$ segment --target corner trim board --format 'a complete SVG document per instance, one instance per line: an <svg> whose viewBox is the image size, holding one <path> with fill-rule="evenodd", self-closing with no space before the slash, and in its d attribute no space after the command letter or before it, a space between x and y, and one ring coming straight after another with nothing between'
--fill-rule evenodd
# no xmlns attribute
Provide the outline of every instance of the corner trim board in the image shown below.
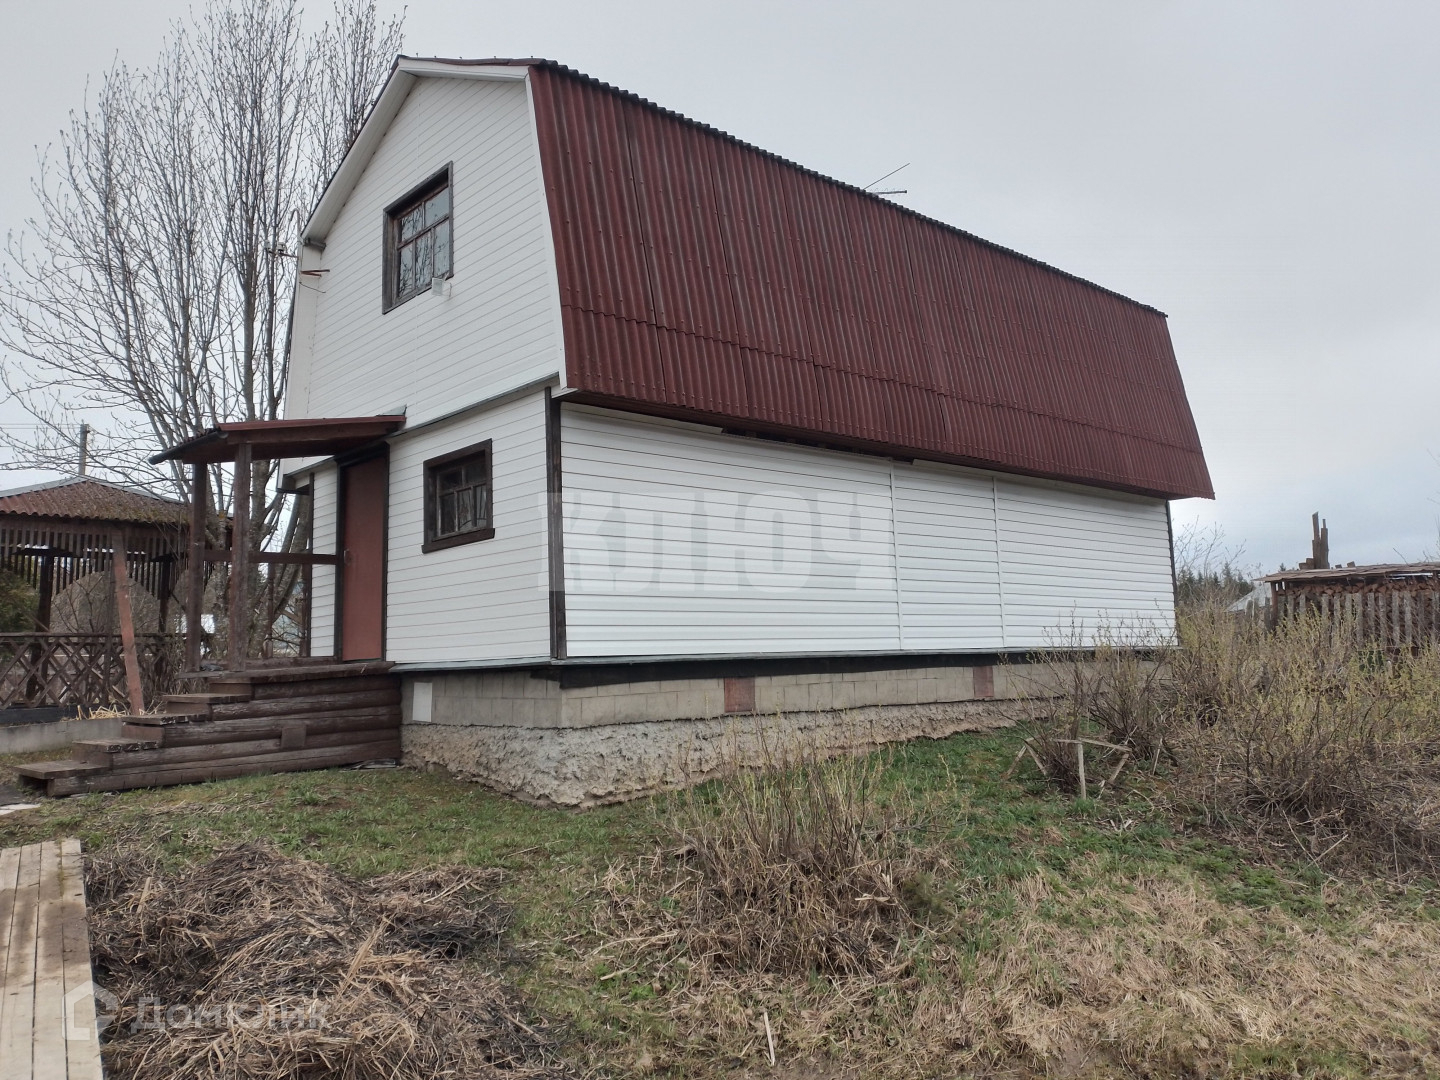
<svg viewBox="0 0 1440 1080"><path fill-rule="evenodd" d="M546 438L547 512L547 559L551 657L557 660L567 659L566 608L563 537L563 473L561 439L562 414L560 401L553 396L551 387L547 385L544 390Z"/></svg>

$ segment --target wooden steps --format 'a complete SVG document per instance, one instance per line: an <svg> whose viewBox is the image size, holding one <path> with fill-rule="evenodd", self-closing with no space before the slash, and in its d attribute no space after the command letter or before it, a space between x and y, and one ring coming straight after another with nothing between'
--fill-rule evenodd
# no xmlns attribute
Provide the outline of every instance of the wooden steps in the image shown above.
<svg viewBox="0 0 1440 1080"><path fill-rule="evenodd" d="M125 717L120 738L77 741L68 760L19 766L19 776L53 796L195 782L259 773L316 769L399 757L400 687L388 664L312 662L292 665L269 664L240 672L205 672L191 679L196 690L166 696L156 713Z"/></svg>
<svg viewBox="0 0 1440 1080"><path fill-rule="evenodd" d="M0 1076L8 1080L102 1080L99 1029L89 953L81 841L66 839L0 850L0 984Z"/></svg>

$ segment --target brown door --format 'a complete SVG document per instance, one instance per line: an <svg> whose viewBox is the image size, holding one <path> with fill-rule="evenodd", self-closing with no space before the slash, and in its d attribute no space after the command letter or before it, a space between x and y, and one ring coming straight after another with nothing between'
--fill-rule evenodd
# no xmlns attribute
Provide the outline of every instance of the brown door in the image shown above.
<svg viewBox="0 0 1440 1080"><path fill-rule="evenodd" d="M382 659L384 650L385 560L388 483L388 458L381 456L342 468L340 475L341 548L341 633L340 656L342 660Z"/></svg>

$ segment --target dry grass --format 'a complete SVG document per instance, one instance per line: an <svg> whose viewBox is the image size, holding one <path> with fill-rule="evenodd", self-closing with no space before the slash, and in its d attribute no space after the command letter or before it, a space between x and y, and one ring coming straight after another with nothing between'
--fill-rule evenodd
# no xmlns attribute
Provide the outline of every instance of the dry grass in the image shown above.
<svg viewBox="0 0 1440 1080"><path fill-rule="evenodd" d="M897 975L910 963L907 942L917 927L915 905L923 880L938 867L938 857L913 843L922 823L917 806L901 792L883 790L884 756L825 758L802 747L774 755L767 769L734 772L712 786L675 795L662 804L659 821L668 843L660 853L611 868L605 883L611 902L605 921L687 960L687 980L704 981L717 971L784 975Z"/></svg>
<svg viewBox="0 0 1440 1080"><path fill-rule="evenodd" d="M1336 934L1306 926L1282 912L1228 907L1182 876L1119 876L1096 859L1066 874L1038 872L1014 886L1005 940L977 950L966 939L967 913L957 910L950 924L918 931L903 970L824 977L815 972L785 976L709 968L698 978L676 967L683 955L705 969L703 955L656 944L666 922L657 916L652 937L635 937L636 919L614 958L663 989L669 1036L664 1051L646 1059L650 1067L680 1070L714 1058L756 1061L767 1054L763 1020L769 1018L782 1064L831 1062L862 1076L884 1077L961 1076L1440 1076L1440 938L1432 924L1373 915ZM681 936L682 942L703 947L702 938Z"/></svg>
<svg viewBox="0 0 1440 1080"><path fill-rule="evenodd" d="M1134 1075L1242 1072L1246 1056L1262 1062L1265 1047L1308 1047L1320 1061L1327 1052L1359 1058L1378 1074L1432 1073L1440 1064L1440 965L1440 943L1432 925L1369 916L1338 934L1307 928L1282 912L1227 908L1186 881L1163 877L1118 878L1079 865L1068 877L1091 883L1076 888L1051 875L1036 875L1019 884L1010 947L982 958L944 1017L934 1016L953 1042L982 1058L1000 1050L1040 1063L1122 1069Z"/></svg>
<svg viewBox="0 0 1440 1080"><path fill-rule="evenodd" d="M1433 921L1382 902L1351 904L1344 915L1302 919L1280 907L1249 908L1226 902L1181 862L1138 865L1095 852L1011 881L990 881L965 864L967 847L930 826L944 798L907 795L883 757L819 761L802 755L667 801L659 813L667 844L655 854L616 861L604 878L589 971L601 984L622 979L633 1007L644 1007L659 1033L633 1052L637 1071L713 1074L716 1062L767 1062L770 1024L780 1065L818 1076L1324 1077L1440 1075L1440 936Z"/></svg>
<svg viewBox="0 0 1440 1080"><path fill-rule="evenodd" d="M493 901L496 873L465 868L425 869L358 882L315 864L253 845L230 849L190 872L162 873L151 857L128 850L91 859L88 875L97 980L120 1000L104 1051L107 1074L113 1077L216 1078L336 1078L545 1077L565 1075L539 1021L523 1019L523 1006L504 985L463 962L466 955L495 946L508 923L508 911Z"/></svg>

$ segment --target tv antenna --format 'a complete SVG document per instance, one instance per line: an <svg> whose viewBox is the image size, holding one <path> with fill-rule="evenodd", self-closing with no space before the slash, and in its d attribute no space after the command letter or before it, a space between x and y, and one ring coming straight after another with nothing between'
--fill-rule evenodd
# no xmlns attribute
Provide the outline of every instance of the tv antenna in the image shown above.
<svg viewBox="0 0 1440 1080"><path fill-rule="evenodd" d="M867 185L863 190L870 193L883 196L909 193L907 189L892 189L872 190L879 184L908 167L910 163L906 163L894 169Z"/></svg>

